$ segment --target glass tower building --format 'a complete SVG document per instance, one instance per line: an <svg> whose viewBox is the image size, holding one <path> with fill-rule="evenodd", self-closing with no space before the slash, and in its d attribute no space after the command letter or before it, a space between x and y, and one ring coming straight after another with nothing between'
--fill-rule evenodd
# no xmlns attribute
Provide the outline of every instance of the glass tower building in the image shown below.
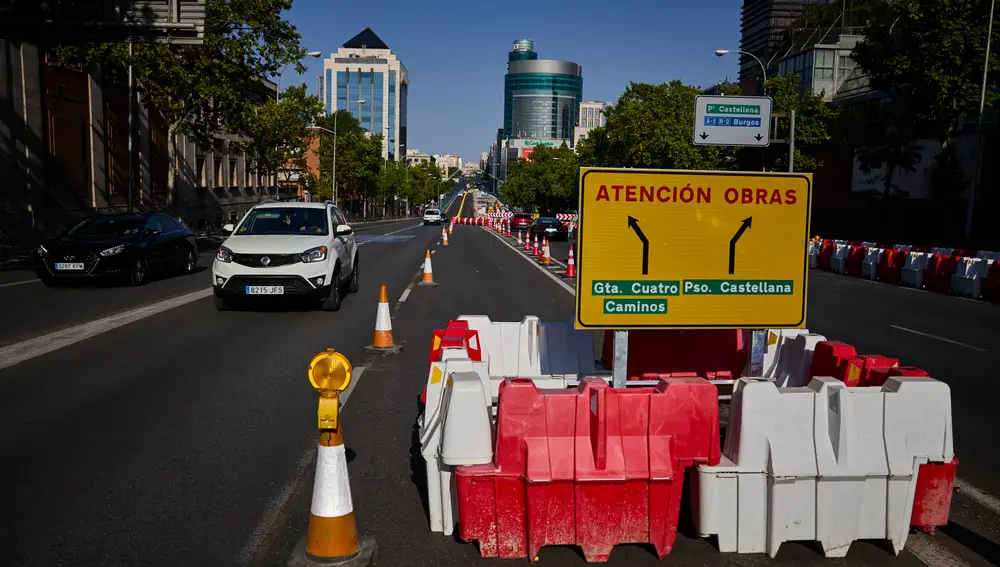
<svg viewBox="0 0 1000 567"><path fill-rule="evenodd" d="M402 160L406 153L407 139L407 119L408 73L405 67L388 47L370 28L366 28L324 62L324 74L321 79L323 101L328 115L335 111L348 111L356 118L364 129L376 134L383 134L383 159Z"/></svg>
<svg viewBox="0 0 1000 567"><path fill-rule="evenodd" d="M572 143L574 128L577 124L579 104L582 100L583 84L582 67L572 62L556 60L539 60L531 40L516 41L508 57L508 67L505 80L504 115L504 130L506 137L520 139L565 140L568 145Z"/></svg>

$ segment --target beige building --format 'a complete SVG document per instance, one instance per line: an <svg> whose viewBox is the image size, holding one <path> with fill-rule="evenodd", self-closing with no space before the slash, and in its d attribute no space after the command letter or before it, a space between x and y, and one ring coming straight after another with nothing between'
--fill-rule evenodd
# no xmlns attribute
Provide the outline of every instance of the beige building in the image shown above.
<svg viewBox="0 0 1000 567"><path fill-rule="evenodd" d="M596 127L604 125L604 111L605 103L598 101L584 101L579 104L579 119L574 131L573 143L574 147L581 139L585 138L588 132Z"/></svg>

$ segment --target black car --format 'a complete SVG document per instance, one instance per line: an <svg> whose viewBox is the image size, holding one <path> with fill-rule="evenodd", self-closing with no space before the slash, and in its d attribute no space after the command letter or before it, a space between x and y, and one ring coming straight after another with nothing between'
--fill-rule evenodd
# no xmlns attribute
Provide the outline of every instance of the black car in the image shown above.
<svg viewBox="0 0 1000 567"><path fill-rule="evenodd" d="M86 218L56 238L45 242L35 250L35 271L44 284L51 285L64 281L98 278L119 278L135 285L143 285L152 272L192 273L195 268L198 250L194 234L183 224L165 213L141 213L96 215Z"/></svg>
<svg viewBox="0 0 1000 567"><path fill-rule="evenodd" d="M568 229L566 225L554 217L538 217L532 224L529 229L529 236L547 237L551 240L568 240Z"/></svg>

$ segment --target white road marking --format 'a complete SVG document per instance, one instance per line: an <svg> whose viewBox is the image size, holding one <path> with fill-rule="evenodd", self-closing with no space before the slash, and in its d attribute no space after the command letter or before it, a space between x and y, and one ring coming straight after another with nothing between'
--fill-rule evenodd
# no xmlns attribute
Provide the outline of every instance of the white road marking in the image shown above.
<svg viewBox="0 0 1000 567"><path fill-rule="evenodd" d="M955 489L964 496L972 500L982 507L987 509L995 514L1000 515L1000 499L980 489L961 479L956 478L954 485Z"/></svg>
<svg viewBox="0 0 1000 567"><path fill-rule="evenodd" d="M9 287L34 283L40 282L42 280L35 278L37 279L24 280L22 281L12 282L0 284L0 288Z"/></svg>
<svg viewBox="0 0 1000 567"><path fill-rule="evenodd" d="M403 292L399 298L397 303L404 303L407 299L410 294L411 290L408 286Z"/></svg>
<svg viewBox="0 0 1000 567"><path fill-rule="evenodd" d="M211 296L214 288L207 288L201 290L116 314L0 348L0 370L7 368L120 327L177 307Z"/></svg>
<svg viewBox="0 0 1000 567"><path fill-rule="evenodd" d="M559 278L553 274L543 266L536 263L529 257L523 254L514 246L505 241L503 238L489 230L486 231L493 236L504 245L513 250L516 254L562 287L566 291L575 296L575 289L564 282Z"/></svg>
<svg viewBox="0 0 1000 567"><path fill-rule="evenodd" d="M911 553L919 560L929 567L972 567L972 564L966 561L956 554L939 543L923 532L917 531L908 536L905 549Z"/></svg>
<svg viewBox="0 0 1000 567"><path fill-rule="evenodd" d="M387 236L396 234L407 231L422 225L422 223L391 232L379 235L372 235L375 236ZM361 246L370 243L369 241L364 241L366 242L361 242L357 243L357 246Z"/></svg>
<svg viewBox="0 0 1000 567"><path fill-rule="evenodd" d="M935 335L895 325L889 325L889 327L902 331L937 340L943 342L966 348L972 350L985 353L990 351L986 349L942 337Z"/></svg>
<svg viewBox="0 0 1000 567"><path fill-rule="evenodd" d="M247 543L243 547L236 558L237 563L244 566L257 564L258 560L258 555L268 538L282 518L289 501L296 489L303 481L317 454L317 445L309 447L296 464L293 475L272 500L269 504ZM366 367L354 367L352 374L352 379L348 387L340 396L340 409L345 408L352 392L363 376Z"/></svg>

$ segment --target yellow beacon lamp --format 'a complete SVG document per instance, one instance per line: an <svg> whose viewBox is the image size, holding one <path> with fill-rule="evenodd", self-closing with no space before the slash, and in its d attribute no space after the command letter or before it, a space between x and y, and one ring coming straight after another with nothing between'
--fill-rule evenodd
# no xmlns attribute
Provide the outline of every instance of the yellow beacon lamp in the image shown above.
<svg viewBox="0 0 1000 567"><path fill-rule="evenodd" d="M318 426L320 430L327 429L335 430L339 428L339 394L347 388L351 380L353 367L348 359L342 354L332 349L328 349L316 355L310 362L308 369L308 377L311 384L320 394L318 413Z"/></svg>

